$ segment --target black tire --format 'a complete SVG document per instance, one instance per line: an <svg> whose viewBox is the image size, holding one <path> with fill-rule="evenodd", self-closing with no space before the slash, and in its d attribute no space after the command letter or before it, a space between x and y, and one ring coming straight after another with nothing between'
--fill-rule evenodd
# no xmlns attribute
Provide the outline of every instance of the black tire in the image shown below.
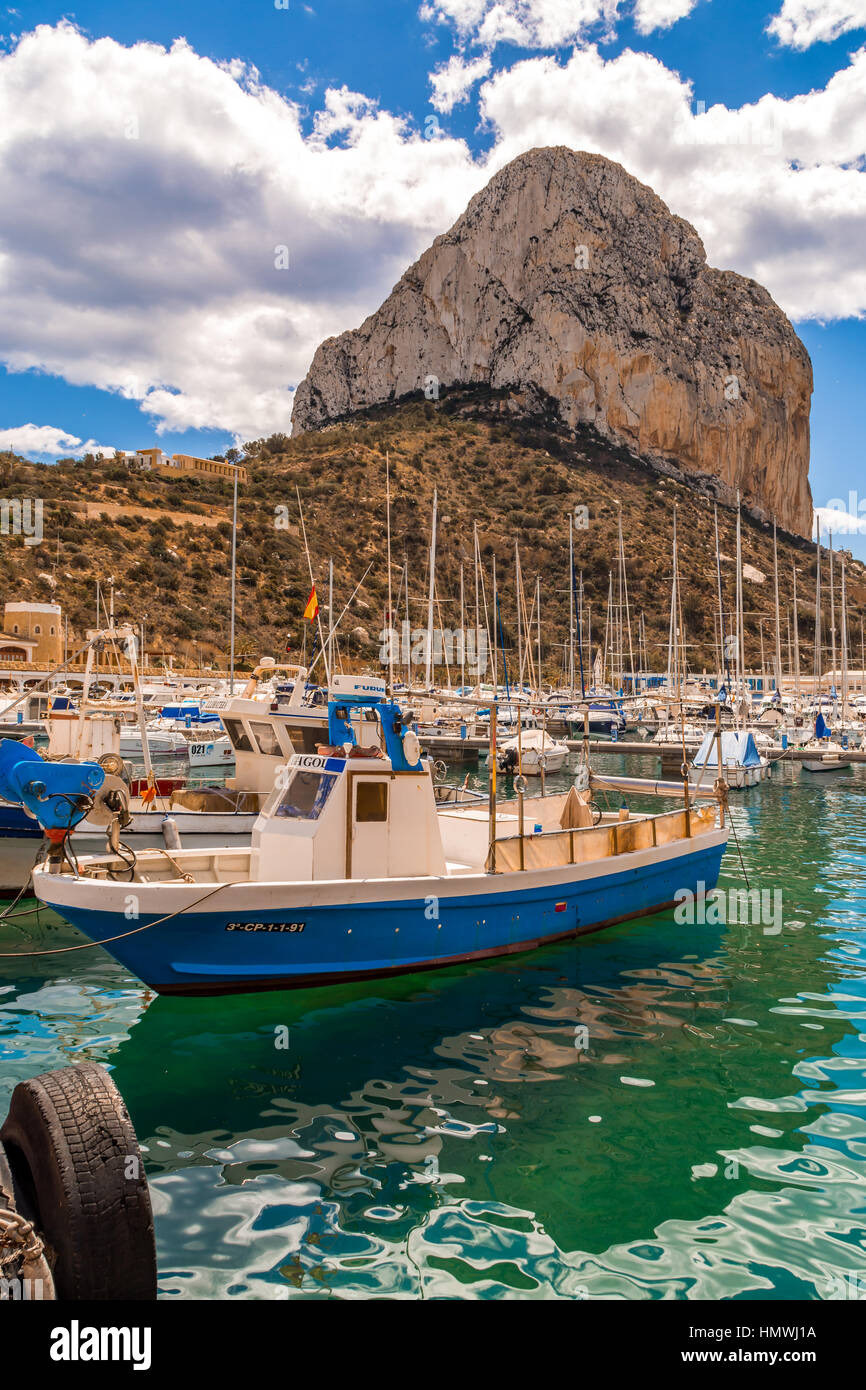
<svg viewBox="0 0 866 1390"><path fill-rule="evenodd" d="M0 1137L17 1185L49 1249L58 1300L151 1300L156 1298L156 1262L152 1208L138 1142L121 1095L107 1072L95 1063L50 1071L16 1086Z"/></svg>

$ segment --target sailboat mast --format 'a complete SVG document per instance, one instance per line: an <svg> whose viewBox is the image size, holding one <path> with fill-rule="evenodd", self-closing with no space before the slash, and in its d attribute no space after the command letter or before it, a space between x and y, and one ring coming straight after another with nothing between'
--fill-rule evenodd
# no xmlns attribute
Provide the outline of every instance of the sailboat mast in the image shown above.
<svg viewBox="0 0 866 1390"><path fill-rule="evenodd" d="M498 699L498 668L497 649L498 645L496 628L498 613L498 599L496 569L496 555L494 550L492 557L492 586L493 620L494 629L493 634L493 695L494 701Z"/></svg>
<svg viewBox="0 0 866 1390"><path fill-rule="evenodd" d="M433 660L434 587L435 581L437 507L437 491L434 487L431 533L429 571L429 583L425 677L425 685L428 690L432 686Z"/></svg>
<svg viewBox="0 0 866 1390"><path fill-rule="evenodd" d="M330 669L333 665L332 651L333 653L333 559L329 558L328 611L327 663Z"/></svg>
<svg viewBox="0 0 866 1390"><path fill-rule="evenodd" d="M410 688L412 684L412 659L411 620L409 594L408 563L408 555L404 553L404 564L403 568L404 574L405 611L406 655L406 683Z"/></svg>
<svg viewBox="0 0 866 1390"><path fill-rule="evenodd" d="M523 679L523 638L522 615L521 611L523 602L522 583L518 543L515 538L515 583L517 599L517 629L518 651L518 686L522 689Z"/></svg>
<svg viewBox="0 0 866 1390"><path fill-rule="evenodd" d="M779 581L777 535L776 521L774 516L773 526L774 558L775 619L775 679L777 692L781 695L782 668L779 596Z"/></svg>
<svg viewBox="0 0 866 1390"><path fill-rule="evenodd" d="M676 570L677 536L676 532L677 522L677 508L674 504L673 517L671 599L667 669L667 685L669 693L672 687L673 661L675 652L676 630Z"/></svg>
<svg viewBox="0 0 866 1390"><path fill-rule="evenodd" d="M738 490L737 496L736 545L736 603L737 625L737 654L736 669L737 696L738 706L742 697L745 674L745 660L743 608L741 517L740 494Z"/></svg>
<svg viewBox="0 0 866 1390"><path fill-rule="evenodd" d="M822 635L821 630L821 558L820 525L818 531L816 581L815 637L814 667L815 685L815 694L817 700L820 696Z"/></svg>
<svg viewBox="0 0 866 1390"><path fill-rule="evenodd" d="M723 682L727 667L727 651L725 641L723 595L717 505L714 503L714 524L716 559L719 623L720 651L719 681L720 687Z"/></svg>
<svg viewBox="0 0 866 1390"><path fill-rule="evenodd" d="M793 590L793 622L795 669L795 694L798 699L800 695L801 680L799 634L797 587L797 578L796 563L792 562Z"/></svg>
<svg viewBox="0 0 866 1390"><path fill-rule="evenodd" d="M474 522L474 580L475 602L475 641L476 671L478 690L480 696L481 671L480 650L480 607L479 584L479 564L477 530L477 522Z"/></svg>
<svg viewBox="0 0 866 1390"><path fill-rule="evenodd" d="M390 466L389 461L389 454L386 450L386 553L387 575L388 611L387 625L388 661L388 695L389 699L393 696L394 676L394 625L392 583L391 532ZM330 584L329 586L329 607L330 605Z"/></svg>
<svg viewBox="0 0 866 1390"><path fill-rule="evenodd" d="M847 714L848 692L848 636L845 556L843 552L841 559L841 605L842 681L842 720L846 720Z"/></svg>
<svg viewBox="0 0 866 1390"><path fill-rule="evenodd" d="M618 503L618 519L619 545L622 591L625 607L625 617L632 682L632 693L636 693L634 660L627 579L627 574L625 562L622 522L621 503Z"/></svg>
<svg viewBox="0 0 866 1390"><path fill-rule="evenodd" d="M574 625L575 621L574 602L574 563L573 540L573 518L569 513L569 558L568 579L569 601L569 657L568 676L569 692L572 699L574 698L574 680L575 676L574 657Z"/></svg>
<svg viewBox="0 0 866 1390"><path fill-rule="evenodd" d="M829 531L829 540L830 591L831 613L831 655L832 685L835 689L837 664L836 641L835 594L835 585L834 572L835 568L832 531Z"/></svg>
<svg viewBox="0 0 866 1390"><path fill-rule="evenodd" d="M540 590L540 574L536 582L536 602L537 624L537 689L539 700L541 697L541 691L542 679L541 672L542 652L541 629L541 620L540 605L541 601Z"/></svg>
<svg viewBox="0 0 866 1390"><path fill-rule="evenodd" d="M236 580L237 530L238 486L238 468L234 467L232 536L231 557L230 613L230 694L234 694L235 674L235 638Z"/></svg>
<svg viewBox="0 0 866 1390"><path fill-rule="evenodd" d="M603 684L606 677L608 653L610 653L611 677L611 687L614 683L614 656L613 609L613 573L609 571L609 582L605 631L602 677Z"/></svg>
<svg viewBox="0 0 866 1390"><path fill-rule="evenodd" d="M460 566L460 641L461 663L461 692L465 690L465 656L466 640L465 617L464 572L463 561L461 557Z"/></svg>

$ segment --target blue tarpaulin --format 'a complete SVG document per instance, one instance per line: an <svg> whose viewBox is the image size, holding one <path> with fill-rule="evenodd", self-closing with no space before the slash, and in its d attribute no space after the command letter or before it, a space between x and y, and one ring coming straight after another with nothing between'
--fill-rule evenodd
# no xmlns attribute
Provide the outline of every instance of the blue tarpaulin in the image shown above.
<svg viewBox="0 0 866 1390"><path fill-rule="evenodd" d="M747 731L723 731L721 735L723 767L753 767L761 765L761 759L752 734ZM712 767L717 766L717 734L713 731L706 734L694 760L694 766L699 767L707 766Z"/></svg>

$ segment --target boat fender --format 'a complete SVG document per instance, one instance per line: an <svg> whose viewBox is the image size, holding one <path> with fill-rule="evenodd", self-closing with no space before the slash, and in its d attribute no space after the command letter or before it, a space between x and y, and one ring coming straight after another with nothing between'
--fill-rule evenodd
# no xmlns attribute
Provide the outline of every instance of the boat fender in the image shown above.
<svg viewBox="0 0 866 1390"><path fill-rule="evenodd" d="M402 742L404 755L407 762L410 766L414 766L418 763L421 751L420 742L415 732L408 728L403 734Z"/></svg>
<svg viewBox="0 0 866 1390"><path fill-rule="evenodd" d="M171 850L181 850L182 846L176 818L167 815L163 820L162 825L162 833L166 849Z"/></svg>

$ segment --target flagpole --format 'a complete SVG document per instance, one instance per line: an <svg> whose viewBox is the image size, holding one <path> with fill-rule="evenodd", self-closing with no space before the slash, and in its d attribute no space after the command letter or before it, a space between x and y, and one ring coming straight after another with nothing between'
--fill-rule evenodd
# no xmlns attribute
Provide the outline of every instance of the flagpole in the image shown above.
<svg viewBox="0 0 866 1390"><path fill-rule="evenodd" d="M341 622L364 583L375 562L371 560L361 579L356 585L343 609L332 627L328 637L328 647L334 638ZM311 674L319 659L324 653L324 648L313 658L307 675Z"/></svg>
<svg viewBox="0 0 866 1390"><path fill-rule="evenodd" d="M303 512L299 490L296 485L296 493L299 509L303 540L311 584L311 590L315 592L315 581L313 575L310 553L307 541ZM321 618L317 596L316 599L316 617L318 626L320 645L323 653L327 683L330 687L331 679L331 673L328 653L325 647Z"/></svg>

